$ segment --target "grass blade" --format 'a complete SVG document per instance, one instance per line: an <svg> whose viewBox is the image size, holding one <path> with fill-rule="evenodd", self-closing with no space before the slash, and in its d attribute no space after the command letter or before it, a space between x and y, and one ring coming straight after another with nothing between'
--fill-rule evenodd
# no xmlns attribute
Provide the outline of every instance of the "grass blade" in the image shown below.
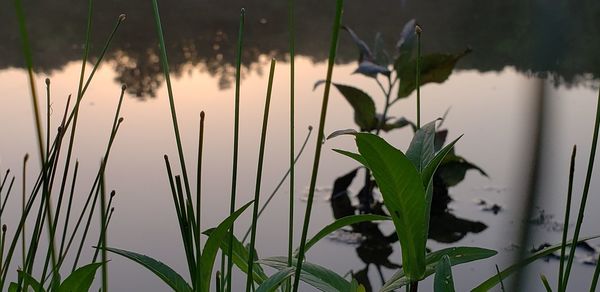
<svg viewBox="0 0 600 292"><path fill-rule="evenodd" d="M312 172L307 201L302 232L298 257L294 279L293 290L294 292L298 291L301 270L305 255L305 247L312 208L321 153L322 143L324 136L324 129L327 112L328 103L334 64L337 51L339 35L342 19L344 0L336 0L336 12L332 29L332 34L326 78L326 82L324 91L316 143L315 155L313 163Z"/></svg>
<svg viewBox="0 0 600 292"><path fill-rule="evenodd" d="M240 11L240 16L236 56L236 66L235 89L234 112L234 137L232 165L232 178L230 204L230 217L234 212L236 204L236 200L238 161L239 131L239 111L240 97L241 75L241 60L243 44L243 40L245 20L245 10L243 7ZM231 254L228 254L227 259L227 263L224 282L227 287L224 291L228 291L231 292L231 275L233 262L232 261ZM232 224L229 231L230 247L232 244L234 233L234 224Z"/></svg>
<svg viewBox="0 0 600 292"><path fill-rule="evenodd" d="M562 244L560 256L559 272L558 277L558 291L562 291L564 273L565 255L567 238L569 226L570 212L572 200L572 192L573 186L575 165L576 151L577 149L575 144L573 147L570 163L569 176L566 207L565 210L565 216L563 225Z"/></svg>
<svg viewBox="0 0 600 292"><path fill-rule="evenodd" d="M257 168L256 184L253 209L253 214L252 218L250 244L248 262L248 269L246 285L246 292L250 292L253 282L253 275L252 271L253 267L255 246L256 242L256 234L258 215L260 194L262 179L262 171L264 159L264 155L266 143L266 139L271 98L276 61L275 59L272 59L270 69L264 112L259 151L259 158Z"/></svg>
<svg viewBox="0 0 600 292"><path fill-rule="evenodd" d="M578 242L578 240L585 211L592 175L598 139L600 128L600 90L597 100L596 118L595 119L594 129L587 170L582 197L579 210L578 217L573 236L573 242ZM569 254L567 266L566 266L562 289L565 291L567 287L570 273L574 258L575 249L571 248Z"/></svg>

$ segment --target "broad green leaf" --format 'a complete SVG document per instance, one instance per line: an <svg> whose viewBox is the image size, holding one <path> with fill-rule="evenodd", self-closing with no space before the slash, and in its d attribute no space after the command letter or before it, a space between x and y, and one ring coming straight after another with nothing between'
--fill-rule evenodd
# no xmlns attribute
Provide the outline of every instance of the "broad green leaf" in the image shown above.
<svg viewBox="0 0 600 292"><path fill-rule="evenodd" d="M561 248L562 244L557 244L537 252L519 262L514 264L503 270L499 273L495 274L485 281L470 291L475 292L483 292L488 291L494 287L502 280L503 280L513 273L533 262L537 260L545 257L553 253ZM581 238L578 242L582 242L598 238L600 238L600 235ZM566 242L566 246L572 245L572 241Z"/></svg>
<svg viewBox="0 0 600 292"><path fill-rule="evenodd" d="M287 279L294 275L295 267L288 267L281 270L274 274L265 281L257 288L256 292L269 292L274 291Z"/></svg>
<svg viewBox="0 0 600 292"><path fill-rule="evenodd" d="M210 283L212 276L212 272L218 250L221 243L225 238L228 238L229 230L235 221L253 202L253 200L236 211L217 226L211 234L206 242L202 253L201 260L202 269L200 283L200 291L210 291Z"/></svg>
<svg viewBox="0 0 600 292"><path fill-rule="evenodd" d="M366 162L374 177L382 194L385 205L390 213L398 235L402 252L403 268L410 280L420 280L425 270L425 251L427 224L426 214L425 190L422 183L420 174L409 159L401 152L376 135L364 133L358 133L355 138L360 153Z"/></svg>
<svg viewBox="0 0 600 292"><path fill-rule="evenodd" d="M307 262L303 263L300 278L302 281L321 291L328 292L350 291L351 283L346 280L334 272L318 265ZM288 269L288 257L271 257L259 261L260 263L276 269L280 271ZM295 257L292 261L292 269L295 270L296 262Z"/></svg>
<svg viewBox="0 0 600 292"><path fill-rule="evenodd" d="M305 247L305 251L307 251L319 241L328 235L337 230L344 227L355 224L365 222L378 221L385 220L389 220L392 218L385 216L370 214L360 214L358 215L353 215L344 217L339 219L321 229L320 231L307 241ZM297 257L298 249L294 253L294 257Z"/></svg>
<svg viewBox="0 0 600 292"><path fill-rule="evenodd" d="M435 152L434 146L435 132L435 125L438 120L435 120L426 124L417 130L412 140L406 153L406 157L412 162L419 173L422 173L428 163L434 158ZM427 187L428 181L423 181L425 187L426 185Z"/></svg>
<svg viewBox="0 0 600 292"><path fill-rule="evenodd" d="M455 292L450 259L448 255L444 255L441 260L437 266L434 281L434 292Z"/></svg>
<svg viewBox="0 0 600 292"><path fill-rule="evenodd" d="M340 84L332 83L350 104L354 110L354 119L355 123L359 126L362 131L367 131L373 129L377 124L375 104L371 97L363 91L357 88L350 86Z"/></svg>
<svg viewBox="0 0 600 292"><path fill-rule="evenodd" d="M101 267L104 263L93 263L86 265L79 268L70 274L61 284L58 289L58 292L78 292L89 291L90 288L94 280L97 269Z"/></svg>
<svg viewBox="0 0 600 292"><path fill-rule="evenodd" d="M426 256L426 263L425 278L433 274L437 267L443 256L446 255L450 258L450 262L452 266L458 265L491 257L497 254L497 252L492 250L474 247L454 247L450 248L444 249L430 253ZM403 270L399 270L384 284L380 292L389 292L394 291L408 284L410 281L406 276Z"/></svg>
<svg viewBox="0 0 600 292"><path fill-rule="evenodd" d="M456 143L462 136L461 136L455 140L442 149L430 160L422 171L421 174L422 181L426 190L426 218L425 222L430 222L431 208L433 192L433 177L435 173L439 166L446 156L453 148ZM424 236L428 236L429 232L429 224L427 224L427 231ZM427 238L424 239L427 240Z"/></svg>
<svg viewBox="0 0 600 292"><path fill-rule="evenodd" d="M141 265L147 269L152 272L162 280L170 287L175 291L179 292L184 291L192 291L192 289L184 279L184 278L168 266L165 264L148 256L129 251L113 248L107 247L106 250L113 253L120 255L129 259Z"/></svg>
<svg viewBox="0 0 600 292"><path fill-rule="evenodd" d="M45 290L42 284L30 275L24 271L18 270L17 272L19 277L23 278L24 285L29 287L33 289L34 292L44 292ZM19 291L18 283L15 288L18 289L14 291ZM11 288L9 285L9 292Z"/></svg>
<svg viewBox="0 0 600 292"><path fill-rule="evenodd" d="M241 271L247 274L248 268L248 260L249 254L248 250L238 239L234 237L233 240L232 261ZM261 266L258 264L254 264L253 269L253 278L256 283L260 284L268 278ZM227 235L222 241L220 247L224 254L229 254L229 238ZM205 234L209 236L213 233L214 229L210 229L203 232Z"/></svg>
<svg viewBox="0 0 600 292"><path fill-rule="evenodd" d="M432 180L434 175L440 164L444 161L446 157L452 150L457 141L462 137L462 135L447 145L439 151L431 161L427 164L422 173L423 182L429 184Z"/></svg>
<svg viewBox="0 0 600 292"><path fill-rule="evenodd" d="M368 167L366 160L359 154L343 150L337 149L333 149L333 151L351 158L355 160L361 164L366 167Z"/></svg>
<svg viewBox="0 0 600 292"><path fill-rule="evenodd" d="M459 54L433 54L422 56L420 67L421 71L420 78L420 85L434 82L437 83L441 83L448 79L458 60L468 54L471 50L466 50ZM416 88L416 58L409 60L404 66L397 66L397 74L400 79L400 83L398 91L397 98L403 98L409 96Z"/></svg>

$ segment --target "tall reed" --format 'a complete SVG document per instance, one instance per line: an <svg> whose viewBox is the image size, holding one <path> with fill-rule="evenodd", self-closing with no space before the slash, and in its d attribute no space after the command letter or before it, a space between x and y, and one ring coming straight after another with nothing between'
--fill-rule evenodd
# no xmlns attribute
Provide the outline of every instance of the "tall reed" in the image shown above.
<svg viewBox="0 0 600 292"><path fill-rule="evenodd" d="M239 129L239 111L240 97L241 75L241 64L244 35L245 15L245 8L240 9L239 28L236 55L236 65L235 88L234 113L234 135L233 150L232 173L231 193L230 202L230 208L229 217L235 212L237 183L238 159ZM227 265L225 275L224 284L227 287L225 291L232 291L231 275L233 264L233 249L229 249L227 257ZM232 224L229 231L229 246L233 246L234 234L234 228L235 224Z"/></svg>
<svg viewBox="0 0 600 292"><path fill-rule="evenodd" d="M288 267L292 267L293 240L294 226L294 202L295 172L295 161L294 157L295 149L294 151L295 135L294 127L295 119L295 112L294 108L295 104L295 15L294 11L295 7L295 0L288 0L288 20L289 47L290 69L290 153L289 157L290 161L289 202L289 216L288 239ZM289 291L291 287L291 282L289 278L286 282L286 291Z"/></svg>
<svg viewBox="0 0 600 292"><path fill-rule="evenodd" d="M344 0L336 0L336 12L332 29L332 35L329 53L328 67L327 72L320 117L315 149L315 155L313 163L312 172L307 201L299 250L294 278L293 291L298 291L301 271L305 255L305 248L312 207L315 191L322 146L324 137L324 129L327 112L328 103L334 64L337 51L339 35L342 19Z"/></svg>

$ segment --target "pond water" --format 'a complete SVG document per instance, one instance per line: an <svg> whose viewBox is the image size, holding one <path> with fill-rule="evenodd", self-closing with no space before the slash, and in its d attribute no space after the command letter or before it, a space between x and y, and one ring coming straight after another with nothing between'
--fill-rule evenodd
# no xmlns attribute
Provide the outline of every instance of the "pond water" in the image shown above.
<svg viewBox="0 0 600 292"><path fill-rule="evenodd" d="M480 246L497 250L500 254L488 260L454 268L457 291L466 291L496 273L494 265L508 267L514 255L523 194L529 164L536 79L542 77L547 90L540 181L541 201L536 206L533 244L560 241L571 145L578 145L575 195L581 193L592 133L600 71L599 2L582 0L569 4L552 3L543 6L537 1L500 1L485 3L462 0L442 9L437 1L395 1L376 4L355 1L347 3L343 21L368 41L381 31L391 49L405 21L415 17L424 26L424 50L428 52L456 52L470 46L474 52L462 60L447 82L422 87L422 120L431 121L450 109L444 124L451 139L465 134L456 147L457 152L486 171L488 178L470 170L462 183L450 189L449 213L439 219L439 232L427 245L433 250L457 245ZM262 199L270 193L288 168L289 64L287 60L286 3L254 0L221 2L205 1L182 1L161 5L171 65L175 76L173 86L187 161L195 161L199 112L206 111L203 226L214 226L228 214L233 133L233 57L239 7L247 7L247 32L242 85L238 206L252 199L269 58L280 58L276 71L265 163ZM82 104L75 151L81 170L76 194L83 196L88 191L107 141L122 82L129 85L121 114L125 119L111 153L106 180L108 187L117 191L115 212L109 231L109 245L151 255L183 273L186 266L162 155L177 156L166 91L158 62L156 41L149 4L143 1L105 1L95 4L92 60L96 56L119 13L127 13L127 20L121 28L105 63L101 66ZM59 1L36 3L25 0L40 92L46 76L52 79L52 123L57 126L68 95L76 92L87 8L84 1ZM5 3L0 7L0 16L9 23L0 29L0 64L0 172L9 168L19 174L24 153L37 153L31 107L12 7ZM298 4L296 150L300 147L310 125L317 126L323 89L313 90L314 81L324 78L333 2L308 0ZM364 263L401 262L398 244L375 246L381 250L369 253L351 234L341 233L314 246L306 258L342 274L351 271L367 275L375 291L395 270ZM355 149L351 138L340 137L325 143L309 235L334 220L329 199L335 179L358 166L330 149ZM285 183L259 222L257 249L261 257L287 254L287 187ZM115 291L163 291L168 288L149 272L120 257L112 256L109 268L110 288ZM359 87L372 94L380 111L384 102L377 84L371 79L355 74L357 52L347 34L343 34L333 80ZM299 238L314 149L314 133L297 165L296 231ZM332 91L325 133L354 126L352 109L337 91ZM600 234L595 222L599 222L600 186L595 172L582 234ZM558 260L535 263L529 271L527 287L535 291L543 290L538 274L542 273L555 283ZM575 291L588 288L594 266L576 263L570 284ZM395 104L389 114L415 120L414 95ZM413 134L405 128L385 137L399 149L406 149ZM10 228L16 224L20 201L11 199L4 219ZM480 200L503 207L498 214L482 210ZM235 226L240 236L245 231L251 218L247 213ZM241 289L245 279L237 274L234 290ZM385 235L394 232L390 223L381 223ZM350 186L352 195L360 191L359 179ZM422 291L432 291L430 279L420 286ZM35 180L31 170L27 181ZM13 192L20 195L20 183Z"/></svg>

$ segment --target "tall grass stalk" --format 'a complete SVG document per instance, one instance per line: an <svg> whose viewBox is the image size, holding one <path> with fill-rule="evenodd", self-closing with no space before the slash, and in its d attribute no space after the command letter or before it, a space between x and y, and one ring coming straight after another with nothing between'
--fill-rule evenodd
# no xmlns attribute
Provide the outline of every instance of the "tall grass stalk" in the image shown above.
<svg viewBox="0 0 600 292"><path fill-rule="evenodd" d="M176 112L173 91L169 72L169 68L166 49L164 38L158 7L157 0L152 0L154 18L155 20L156 30L159 42L160 54L160 59L167 87L171 116L178 152L179 160L183 177L186 194L190 195L190 186L188 177L186 167L183 149L181 141Z"/></svg>
<svg viewBox="0 0 600 292"><path fill-rule="evenodd" d="M568 232L569 226L570 212L572 200L572 195L574 176L576 154L577 148L574 144L570 161L569 175L567 197L564 222L563 226L562 243L561 248L559 268L558 281L558 291L562 291L563 283L564 272L565 254L566 249Z"/></svg>
<svg viewBox="0 0 600 292"><path fill-rule="evenodd" d="M24 56L27 69L29 83L31 94L31 99L33 107L37 141L38 145L40 164L43 176L43 193L42 202L45 202L45 213L48 218L48 230L50 235L49 244L53 266L56 266L56 254L52 237L52 223L49 218L52 218L51 211L51 204L49 196L50 196L48 186L48 160L43 146L41 121L36 90L35 79L33 68L33 64L31 48L29 41L29 38L26 26L25 14L20 0L15 0L14 2L22 44L22 49ZM33 266L33 258L30 262L26 262L24 269L30 274ZM34 242L32 252L33 255L37 249L37 239L34 235L32 242Z"/></svg>
<svg viewBox="0 0 600 292"><path fill-rule="evenodd" d="M261 138L259 151L259 155L257 167L257 172L253 208L253 212L251 228L251 235L248 260L248 269L246 287L246 292L249 292L253 286L253 269L255 254L256 234L260 195L262 178L262 173L264 158L264 154L265 148L269 114L271 97L272 91L276 60L272 58L271 62L265 104L261 134Z"/></svg>
<svg viewBox="0 0 600 292"><path fill-rule="evenodd" d="M298 291L301 270L305 255L305 247L312 208L314 198L322 145L324 138L324 128L326 119L328 102L335 59L337 51L338 42L342 19L344 0L336 0L336 12L332 29L332 35L329 54L328 66L321 110L319 125L316 142L315 153L307 202L299 250L294 278L293 291Z"/></svg>
<svg viewBox="0 0 600 292"><path fill-rule="evenodd" d="M417 105L417 129L419 129L421 124L420 101L420 79L421 71L420 67L421 59L421 36L422 30L420 26L416 24L415 28L415 32L417 36L417 51L416 74L416 83Z"/></svg>
<svg viewBox="0 0 600 292"><path fill-rule="evenodd" d="M101 177L100 188L101 188L100 203L100 211L99 209L100 217L100 232L102 251L101 250L102 260L102 264L101 268L102 276L102 292L108 292L108 282L107 259L107 253L106 249L107 245L106 232L106 220L107 215L106 210L107 206L106 203L106 193L105 176L104 173Z"/></svg>
<svg viewBox="0 0 600 292"><path fill-rule="evenodd" d="M241 76L241 66L245 20L245 8L240 9L239 28L236 55L236 65L235 88L234 113L234 135L233 150L231 194L230 201L230 208L229 217L235 212L237 183L238 160L239 128L239 110L240 98ZM227 266L224 281L227 288L225 291L232 291L231 275L233 264L233 249L230 247L227 257ZM232 224L229 233L229 247L233 246L234 234L234 224Z"/></svg>
<svg viewBox="0 0 600 292"><path fill-rule="evenodd" d="M201 195L202 187L201 189L202 181L202 161L203 153L204 133L205 115L204 111L201 111L200 118L198 140L197 172L197 176L196 205L196 230L195 234L196 236L195 240L196 246L196 282L199 283L201 276L201 249L202 251L200 234L201 232Z"/></svg>
<svg viewBox="0 0 600 292"><path fill-rule="evenodd" d="M27 167L27 163L29 155L27 154L26 153L23 159L22 180L22 203L21 216L25 216L26 194L26 187ZM21 246L22 250L22 266L26 265L25 264L26 256L26 249L25 251L26 243L26 235L25 237L26 232L25 225L23 225L23 230L21 234L21 238L22 242ZM0 259L0 267L2 262Z"/></svg>
<svg viewBox="0 0 600 292"><path fill-rule="evenodd" d="M589 192L593 169L597 145L600 126L600 90L598 96L595 123L588 164L582 197L580 205L580 209L577 220L573 236L573 242L577 242L579 240L579 236L587 202ZM568 260L563 280L562 291L566 291L571 270L574 258L575 248L570 248Z"/></svg>
<svg viewBox="0 0 600 292"><path fill-rule="evenodd" d="M295 161L294 157L295 149L295 132L294 128L295 120L295 51L295 0L288 0L288 17L289 21L288 25L290 65L290 154L289 156L290 162L289 200L289 216L288 239L288 267L292 267L292 263L294 224L294 204L295 194L294 190L295 184ZM289 291L291 287L291 280L287 278L285 291Z"/></svg>
<svg viewBox="0 0 600 292"><path fill-rule="evenodd" d="M600 274L600 255L597 259L596 267L595 270L592 281L590 289L590 292L595 292L599 278Z"/></svg>

